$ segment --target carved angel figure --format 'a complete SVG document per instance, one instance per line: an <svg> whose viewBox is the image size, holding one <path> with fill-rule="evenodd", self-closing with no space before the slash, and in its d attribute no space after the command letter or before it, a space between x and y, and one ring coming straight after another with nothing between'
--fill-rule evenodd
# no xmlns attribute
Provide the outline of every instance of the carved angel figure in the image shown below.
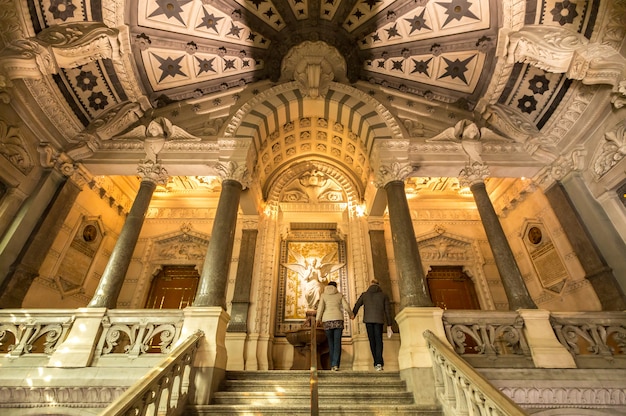
<svg viewBox="0 0 626 416"><path fill-rule="evenodd" d="M311 257L305 257L299 253L289 249L289 253L296 259L296 263L281 263L284 267L297 273L300 277L304 284L305 294L305 298L307 302L308 310L316 309L318 303L323 289L328 280L328 275L344 266L345 263L337 263L330 261L334 258L336 251L331 252L322 258L310 256Z"/></svg>
<svg viewBox="0 0 626 416"><path fill-rule="evenodd" d="M144 149L146 153L146 160L156 163L157 156L165 145L166 141L174 140L179 141L200 141L201 139L189 133L183 129L175 125L165 117L157 117L149 122L147 126L142 124L116 137L115 140L142 140L144 143Z"/></svg>

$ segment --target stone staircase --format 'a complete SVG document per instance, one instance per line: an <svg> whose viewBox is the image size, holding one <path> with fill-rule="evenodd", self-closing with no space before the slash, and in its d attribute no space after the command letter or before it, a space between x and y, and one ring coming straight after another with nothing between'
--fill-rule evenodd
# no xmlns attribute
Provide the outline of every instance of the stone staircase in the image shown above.
<svg viewBox="0 0 626 416"><path fill-rule="evenodd" d="M188 406L184 415L236 415L257 416L280 415L310 415L310 394L309 371L305 370L248 371L228 371L219 391L215 393L212 405ZM412 393L408 391L398 372L319 371L319 415L383 415L442 416L441 409L415 404Z"/></svg>

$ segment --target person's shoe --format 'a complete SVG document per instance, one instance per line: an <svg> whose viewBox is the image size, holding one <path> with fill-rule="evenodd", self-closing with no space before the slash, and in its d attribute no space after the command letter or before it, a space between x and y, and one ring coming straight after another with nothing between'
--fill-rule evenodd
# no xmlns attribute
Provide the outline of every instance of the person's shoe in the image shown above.
<svg viewBox="0 0 626 416"><path fill-rule="evenodd" d="M331 371L339 371L339 367L337 366L333 366L331 369Z"/></svg>
<svg viewBox="0 0 626 416"><path fill-rule="evenodd" d="M378 371L383 371L384 369L382 365L380 364L379 364L375 366L375 370Z"/></svg>

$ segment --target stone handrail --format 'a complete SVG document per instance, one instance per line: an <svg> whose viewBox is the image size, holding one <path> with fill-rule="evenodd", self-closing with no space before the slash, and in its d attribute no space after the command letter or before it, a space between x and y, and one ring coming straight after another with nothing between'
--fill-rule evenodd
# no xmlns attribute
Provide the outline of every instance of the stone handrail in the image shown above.
<svg viewBox="0 0 626 416"><path fill-rule="evenodd" d="M100 415L105 416L145 415L149 416L177 414L181 414L187 403L187 398L194 375L193 362L199 341L204 334L198 330L175 348L160 364L156 366L137 383L128 389L114 402L105 409Z"/></svg>
<svg viewBox="0 0 626 416"><path fill-rule="evenodd" d="M438 399L446 416L476 415L485 416L523 416L527 414L509 398L503 394L478 373L452 350L447 344L438 339L435 334L428 330L424 334L432 360L435 379L435 388Z"/></svg>

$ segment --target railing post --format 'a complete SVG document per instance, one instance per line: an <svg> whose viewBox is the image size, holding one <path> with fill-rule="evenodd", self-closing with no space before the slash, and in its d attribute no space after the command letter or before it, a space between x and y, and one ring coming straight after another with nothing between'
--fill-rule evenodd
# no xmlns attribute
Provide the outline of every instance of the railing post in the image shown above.
<svg viewBox="0 0 626 416"><path fill-rule="evenodd" d="M317 341L316 332L317 328L316 319L316 310L308 310L307 314L310 321L311 334L310 357L310 379L311 409L311 416L318 416L319 414L318 380L317 365Z"/></svg>

